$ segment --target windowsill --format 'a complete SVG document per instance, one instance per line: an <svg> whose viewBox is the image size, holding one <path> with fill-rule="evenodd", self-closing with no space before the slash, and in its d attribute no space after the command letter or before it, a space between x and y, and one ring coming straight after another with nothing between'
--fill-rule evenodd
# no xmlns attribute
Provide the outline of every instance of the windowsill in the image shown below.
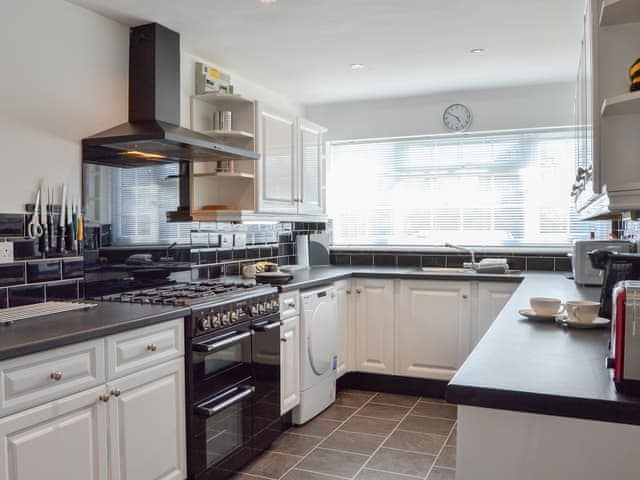
<svg viewBox="0 0 640 480"><path fill-rule="evenodd" d="M458 250L450 248L435 246L391 246L385 245L373 246L369 245L365 246L355 246L331 245L329 250L336 251L361 252L407 252L430 253L435 254L439 253L446 254L460 254L465 253ZM558 255L562 256L566 255L572 251L572 247L543 247L535 246L529 247L525 246L515 247L486 247L478 246L476 247L464 247L469 248L478 254L489 253L504 254L508 255L527 254Z"/></svg>

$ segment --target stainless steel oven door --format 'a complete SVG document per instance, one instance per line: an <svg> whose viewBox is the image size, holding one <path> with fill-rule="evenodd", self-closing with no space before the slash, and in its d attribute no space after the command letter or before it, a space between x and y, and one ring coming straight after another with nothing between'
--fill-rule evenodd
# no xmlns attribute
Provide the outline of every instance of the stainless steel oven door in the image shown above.
<svg viewBox="0 0 640 480"><path fill-rule="evenodd" d="M219 393L208 399L193 406L192 417L193 432L190 452L194 478L226 478L236 472L252 458L253 424L253 405L252 398L256 388L248 382L237 385Z"/></svg>

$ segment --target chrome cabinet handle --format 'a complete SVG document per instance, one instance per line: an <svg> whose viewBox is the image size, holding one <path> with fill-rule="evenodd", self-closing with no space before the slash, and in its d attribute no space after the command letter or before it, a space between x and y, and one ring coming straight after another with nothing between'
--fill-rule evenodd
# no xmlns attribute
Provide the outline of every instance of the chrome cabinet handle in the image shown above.
<svg viewBox="0 0 640 480"><path fill-rule="evenodd" d="M110 394L108 393L104 393L106 394L102 394L99 396L99 400L106 403L107 402L108 402L110 398Z"/></svg>
<svg viewBox="0 0 640 480"><path fill-rule="evenodd" d="M60 381L62 378L62 373L58 371L55 371L50 374L50 378L55 381Z"/></svg>
<svg viewBox="0 0 640 480"><path fill-rule="evenodd" d="M291 309L295 308L295 303L293 302L291 302L287 304L288 309L289 308L293 308Z"/></svg>
<svg viewBox="0 0 640 480"><path fill-rule="evenodd" d="M281 342L286 343L288 342L288 339L284 337L282 339L281 337Z"/></svg>
<svg viewBox="0 0 640 480"><path fill-rule="evenodd" d="M147 346L147 351L152 352L156 352L158 347L157 346L156 344L152 343Z"/></svg>
<svg viewBox="0 0 640 480"><path fill-rule="evenodd" d="M464 294L462 296L463 299L468 299L468 295Z"/></svg>
<svg viewBox="0 0 640 480"><path fill-rule="evenodd" d="M252 332L250 331L237 334L237 331L234 331L225 338L221 340L210 343L202 342L204 343L195 343L192 345L192 349L197 352L201 352L205 353L212 352L219 349L239 342L251 336Z"/></svg>
<svg viewBox="0 0 640 480"><path fill-rule="evenodd" d="M359 294L361 294L362 290L361 292L361 289L356 289L356 293Z"/></svg>
<svg viewBox="0 0 640 480"><path fill-rule="evenodd" d="M111 390L110 394L115 397L119 397L121 394L121 390L117 388L115 388Z"/></svg>
<svg viewBox="0 0 640 480"><path fill-rule="evenodd" d="M346 294L349 295L353 292L350 290L346 290Z"/></svg>
<svg viewBox="0 0 640 480"><path fill-rule="evenodd" d="M195 414L206 417L210 417L251 395L255 392L255 387L251 386L252 387L245 387L241 388L235 387L225 394L220 395L209 401L195 407ZM228 396L233 392L234 396Z"/></svg>

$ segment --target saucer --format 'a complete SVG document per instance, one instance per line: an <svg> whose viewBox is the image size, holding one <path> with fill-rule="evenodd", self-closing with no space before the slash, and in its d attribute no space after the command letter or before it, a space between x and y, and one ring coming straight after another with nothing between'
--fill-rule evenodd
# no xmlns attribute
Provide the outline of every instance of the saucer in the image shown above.
<svg viewBox="0 0 640 480"><path fill-rule="evenodd" d="M530 320L547 321L557 321L561 319L566 317L566 313L561 312L551 315L542 315L535 313L532 309L520 309L518 312L520 315Z"/></svg>
<svg viewBox="0 0 640 480"><path fill-rule="evenodd" d="M610 320L602 317L597 317L594 321L590 323L578 322L570 320L567 316L557 318L556 321L559 325L579 329L590 329L601 328L606 327L610 325Z"/></svg>

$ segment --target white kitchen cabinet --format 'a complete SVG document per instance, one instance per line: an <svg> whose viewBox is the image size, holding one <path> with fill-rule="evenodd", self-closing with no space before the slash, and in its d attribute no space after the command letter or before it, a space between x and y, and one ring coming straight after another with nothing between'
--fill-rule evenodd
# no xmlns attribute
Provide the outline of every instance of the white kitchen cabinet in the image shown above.
<svg viewBox="0 0 640 480"><path fill-rule="evenodd" d="M404 376L448 380L453 376L470 351L471 325L472 312L471 303L471 282L404 280L399 282L399 289L396 313L395 332L395 351L396 357L394 374Z"/></svg>
<svg viewBox="0 0 640 480"><path fill-rule="evenodd" d="M356 371L385 374L394 374L394 281L387 279L356 279L355 284L355 343L356 347L355 364Z"/></svg>
<svg viewBox="0 0 640 480"><path fill-rule="evenodd" d="M305 214L323 214L325 210L325 170L323 138L326 129L305 119L298 119L297 131L298 135L298 193L297 197L298 205L298 213Z"/></svg>
<svg viewBox="0 0 640 480"><path fill-rule="evenodd" d="M152 367L111 382L106 386L111 398L108 403L109 447L109 480L180 480L186 478L186 454L184 364L183 359L176 359L171 361Z"/></svg>
<svg viewBox="0 0 640 480"><path fill-rule="evenodd" d="M489 328L500 312L518 287L519 283L503 282L478 282L478 291L476 299L475 314L472 325L471 338L471 349L475 348L477 344Z"/></svg>
<svg viewBox="0 0 640 480"><path fill-rule="evenodd" d="M337 373L338 378L353 369L355 348L354 342L355 336L354 307L352 300L353 297L352 280L343 280L334 283L336 291L337 299L338 321L338 350Z"/></svg>
<svg viewBox="0 0 640 480"><path fill-rule="evenodd" d="M0 420L0 439L2 443L0 451L0 480L32 480L53 479L76 480L107 480L107 436L106 403L99 398L104 392L104 386L90 389L13 415Z"/></svg>
<svg viewBox="0 0 640 480"><path fill-rule="evenodd" d="M281 378L281 415L291 410L300 403L300 346L299 317L295 316L284 320L280 329L281 343L281 364L280 368Z"/></svg>
<svg viewBox="0 0 640 480"><path fill-rule="evenodd" d="M298 208L297 195L296 118L293 116L275 111L261 104L259 110L259 129L261 158L259 162L259 211L264 212L287 213L297 213Z"/></svg>

